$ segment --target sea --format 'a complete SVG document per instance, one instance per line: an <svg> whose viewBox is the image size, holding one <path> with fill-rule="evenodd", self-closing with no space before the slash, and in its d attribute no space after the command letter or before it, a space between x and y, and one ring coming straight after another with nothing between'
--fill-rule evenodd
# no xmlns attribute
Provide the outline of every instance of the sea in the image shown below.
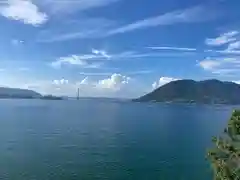
<svg viewBox="0 0 240 180"><path fill-rule="evenodd" d="M0 100L0 180L204 180L211 180L213 175L210 164L206 159L206 151L213 146L211 140L213 136L217 136L222 134L233 109L239 108L235 106L207 105L169 104L159 103L139 103L127 101L104 99L85 99L78 100L62 100L57 101L43 100Z"/></svg>

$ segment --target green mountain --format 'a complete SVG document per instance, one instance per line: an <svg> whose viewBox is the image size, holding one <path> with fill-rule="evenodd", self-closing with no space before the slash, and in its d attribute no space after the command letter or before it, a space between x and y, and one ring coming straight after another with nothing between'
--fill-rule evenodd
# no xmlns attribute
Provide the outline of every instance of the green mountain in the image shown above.
<svg viewBox="0 0 240 180"><path fill-rule="evenodd" d="M134 101L141 102L155 101L158 102L171 102L190 103L219 104L240 104L240 85L236 84L232 82L224 82L217 80L193 81L195 80L177 80L179 81L174 81L162 86L158 88L152 92L141 97L137 99L134 99Z"/></svg>
<svg viewBox="0 0 240 180"><path fill-rule="evenodd" d="M42 96L42 95L34 91L25 89L13 88L0 87L0 98L41 98Z"/></svg>

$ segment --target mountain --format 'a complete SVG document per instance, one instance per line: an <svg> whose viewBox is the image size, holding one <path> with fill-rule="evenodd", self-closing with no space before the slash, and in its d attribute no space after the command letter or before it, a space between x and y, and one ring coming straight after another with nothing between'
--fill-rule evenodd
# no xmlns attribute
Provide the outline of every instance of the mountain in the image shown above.
<svg viewBox="0 0 240 180"><path fill-rule="evenodd" d="M0 98L41 98L42 96L42 95L34 91L30 90L23 89L13 88L0 87Z"/></svg>
<svg viewBox="0 0 240 180"><path fill-rule="evenodd" d="M141 102L155 101L158 102L173 102L190 103L219 104L240 104L240 85L236 84L232 82L224 82L217 80L193 81L195 80L177 80L179 81L174 81L162 86L158 88L152 92L141 97L137 99L134 99L134 101Z"/></svg>

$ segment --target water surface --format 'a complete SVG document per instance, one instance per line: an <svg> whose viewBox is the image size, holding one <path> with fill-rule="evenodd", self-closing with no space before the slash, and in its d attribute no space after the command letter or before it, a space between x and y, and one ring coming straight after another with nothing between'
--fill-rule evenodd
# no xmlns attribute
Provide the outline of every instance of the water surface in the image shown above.
<svg viewBox="0 0 240 180"><path fill-rule="evenodd" d="M232 111L233 107L229 106L178 105L123 102L86 99L78 101L53 101L31 100L0 100L0 179L13 180L96 180L101 179L114 180L196 180L211 179L211 169L205 158L206 149L211 146L211 137L222 132Z"/></svg>

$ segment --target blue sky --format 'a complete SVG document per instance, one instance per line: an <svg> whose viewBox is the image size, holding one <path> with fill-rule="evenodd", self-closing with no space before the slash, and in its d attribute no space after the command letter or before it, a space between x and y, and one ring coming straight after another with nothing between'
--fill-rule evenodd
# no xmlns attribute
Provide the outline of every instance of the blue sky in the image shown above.
<svg viewBox="0 0 240 180"><path fill-rule="evenodd" d="M236 0L208 0L202 1L196 0L72 0L0 0L0 86L25 88L32 89L44 94L68 95L72 96L76 94L76 89L80 88L81 96L131 97L139 96L173 80L182 79L202 80L211 78L240 83L240 2Z"/></svg>

